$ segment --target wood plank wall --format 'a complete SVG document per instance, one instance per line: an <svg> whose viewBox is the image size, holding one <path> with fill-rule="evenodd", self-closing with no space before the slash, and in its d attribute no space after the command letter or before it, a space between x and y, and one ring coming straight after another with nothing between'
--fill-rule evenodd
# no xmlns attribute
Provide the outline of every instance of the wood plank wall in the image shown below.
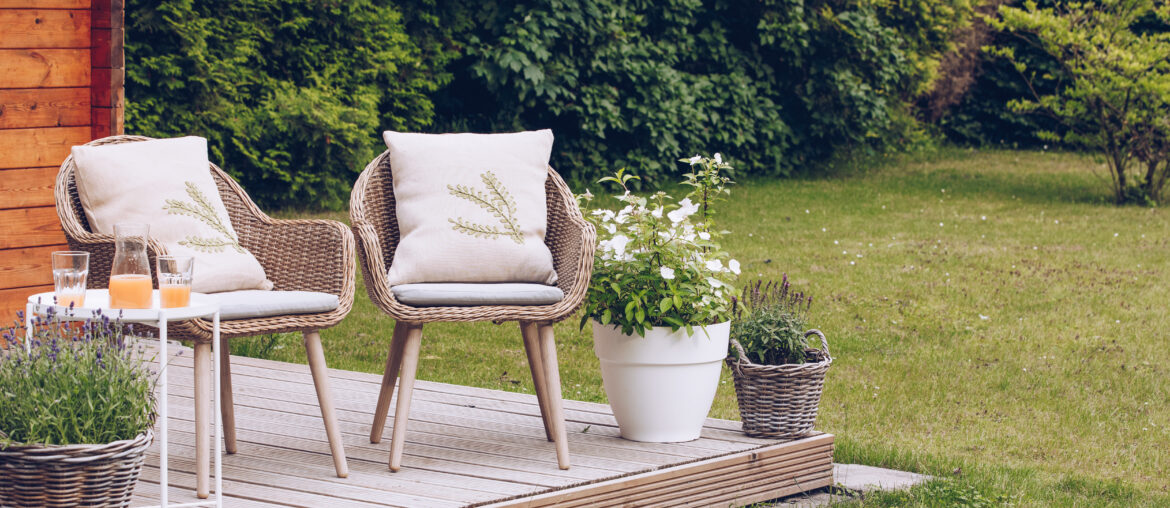
<svg viewBox="0 0 1170 508"><path fill-rule="evenodd" d="M57 170L74 145L122 132L124 67L123 48L123 0L0 0L0 327L9 325L30 294L53 289L49 252L67 249L54 205L53 185Z"/></svg>

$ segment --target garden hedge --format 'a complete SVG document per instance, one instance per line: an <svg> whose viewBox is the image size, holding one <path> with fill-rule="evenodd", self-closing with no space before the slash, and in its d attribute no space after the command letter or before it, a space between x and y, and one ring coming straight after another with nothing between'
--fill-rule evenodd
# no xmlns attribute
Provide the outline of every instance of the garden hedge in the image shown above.
<svg viewBox="0 0 1170 508"><path fill-rule="evenodd" d="M238 178L263 207L339 208L360 168L380 149L380 130L491 132L552 127L558 137L552 163L572 180L589 182L624 165L653 184L674 180L675 159L701 152L723 152L743 175L779 175L815 170L821 162L847 149L881 150L904 145L921 134L911 103L932 86L940 58L951 46L952 33L971 21L973 0L762 0L757 2L680 0L405 1L225 0L149 2L130 0L127 5L127 132L158 136L193 134L209 138L213 159Z"/></svg>

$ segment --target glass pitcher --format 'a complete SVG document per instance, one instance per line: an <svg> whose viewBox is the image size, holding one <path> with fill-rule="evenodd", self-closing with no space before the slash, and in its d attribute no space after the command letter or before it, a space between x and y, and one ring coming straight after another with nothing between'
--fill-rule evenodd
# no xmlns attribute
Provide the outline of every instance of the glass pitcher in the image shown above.
<svg viewBox="0 0 1170 508"><path fill-rule="evenodd" d="M147 244L149 225L142 223L119 223L114 226L115 232L116 250L110 274L109 291L111 307L121 309L142 309L151 308L152 292L152 284L147 253Z"/></svg>

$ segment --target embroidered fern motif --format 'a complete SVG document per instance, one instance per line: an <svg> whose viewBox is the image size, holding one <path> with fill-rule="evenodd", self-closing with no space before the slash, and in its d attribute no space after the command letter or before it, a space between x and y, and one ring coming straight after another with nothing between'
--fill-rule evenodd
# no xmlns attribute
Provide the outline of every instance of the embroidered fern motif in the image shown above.
<svg viewBox="0 0 1170 508"><path fill-rule="evenodd" d="M245 252L235 236L228 230L223 221L202 192L197 188L193 182L186 181L186 190L192 201L190 203L174 199L167 199L163 208L168 214L189 216L209 226L223 236L218 238L212 237L202 237L191 235L178 243L201 252L214 253L222 253L225 247L231 247L241 254Z"/></svg>
<svg viewBox="0 0 1170 508"><path fill-rule="evenodd" d="M509 191L501 185L496 176L490 170L480 174L487 191L485 192L463 185L447 185L450 195L470 201L491 214L499 221L502 227L471 222L461 217L448 219L455 231L479 238L509 238L517 244L524 244L524 238L516 217L516 203Z"/></svg>

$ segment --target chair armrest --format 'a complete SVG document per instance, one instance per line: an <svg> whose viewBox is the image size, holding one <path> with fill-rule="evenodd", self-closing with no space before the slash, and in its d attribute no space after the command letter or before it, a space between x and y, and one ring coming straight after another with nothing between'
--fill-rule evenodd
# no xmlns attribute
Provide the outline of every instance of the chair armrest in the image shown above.
<svg viewBox="0 0 1170 508"><path fill-rule="evenodd" d="M583 302L589 287L594 260L596 244L596 232L594 226L584 219L568 187L558 177L554 183L558 188L556 199L562 200L555 207L555 211L550 217L546 234L546 243L552 254L554 265L558 278L557 286L564 292L565 298L556 305L554 321L562 320L570 316Z"/></svg>
<svg viewBox="0 0 1170 508"><path fill-rule="evenodd" d="M390 290L387 276L388 266L381 247L381 241L375 227L367 222L359 220L353 223L351 227L357 241L359 258L362 264L362 272L366 290L371 300L382 310L388 314L397 318L396 309L399 305Z"/></svg>
<svg viewBox="0 0 1170 508"><path fill-rule="evenodd" d="M338 295L340 302L339 310L346 312L352 307L355 285L355 246L352 234L344 224L330 220L279 220L260 214L240 224L233 223L242 245L252 253L264 268L267 278L273 282L276 290L314 291Z"/></svg>

